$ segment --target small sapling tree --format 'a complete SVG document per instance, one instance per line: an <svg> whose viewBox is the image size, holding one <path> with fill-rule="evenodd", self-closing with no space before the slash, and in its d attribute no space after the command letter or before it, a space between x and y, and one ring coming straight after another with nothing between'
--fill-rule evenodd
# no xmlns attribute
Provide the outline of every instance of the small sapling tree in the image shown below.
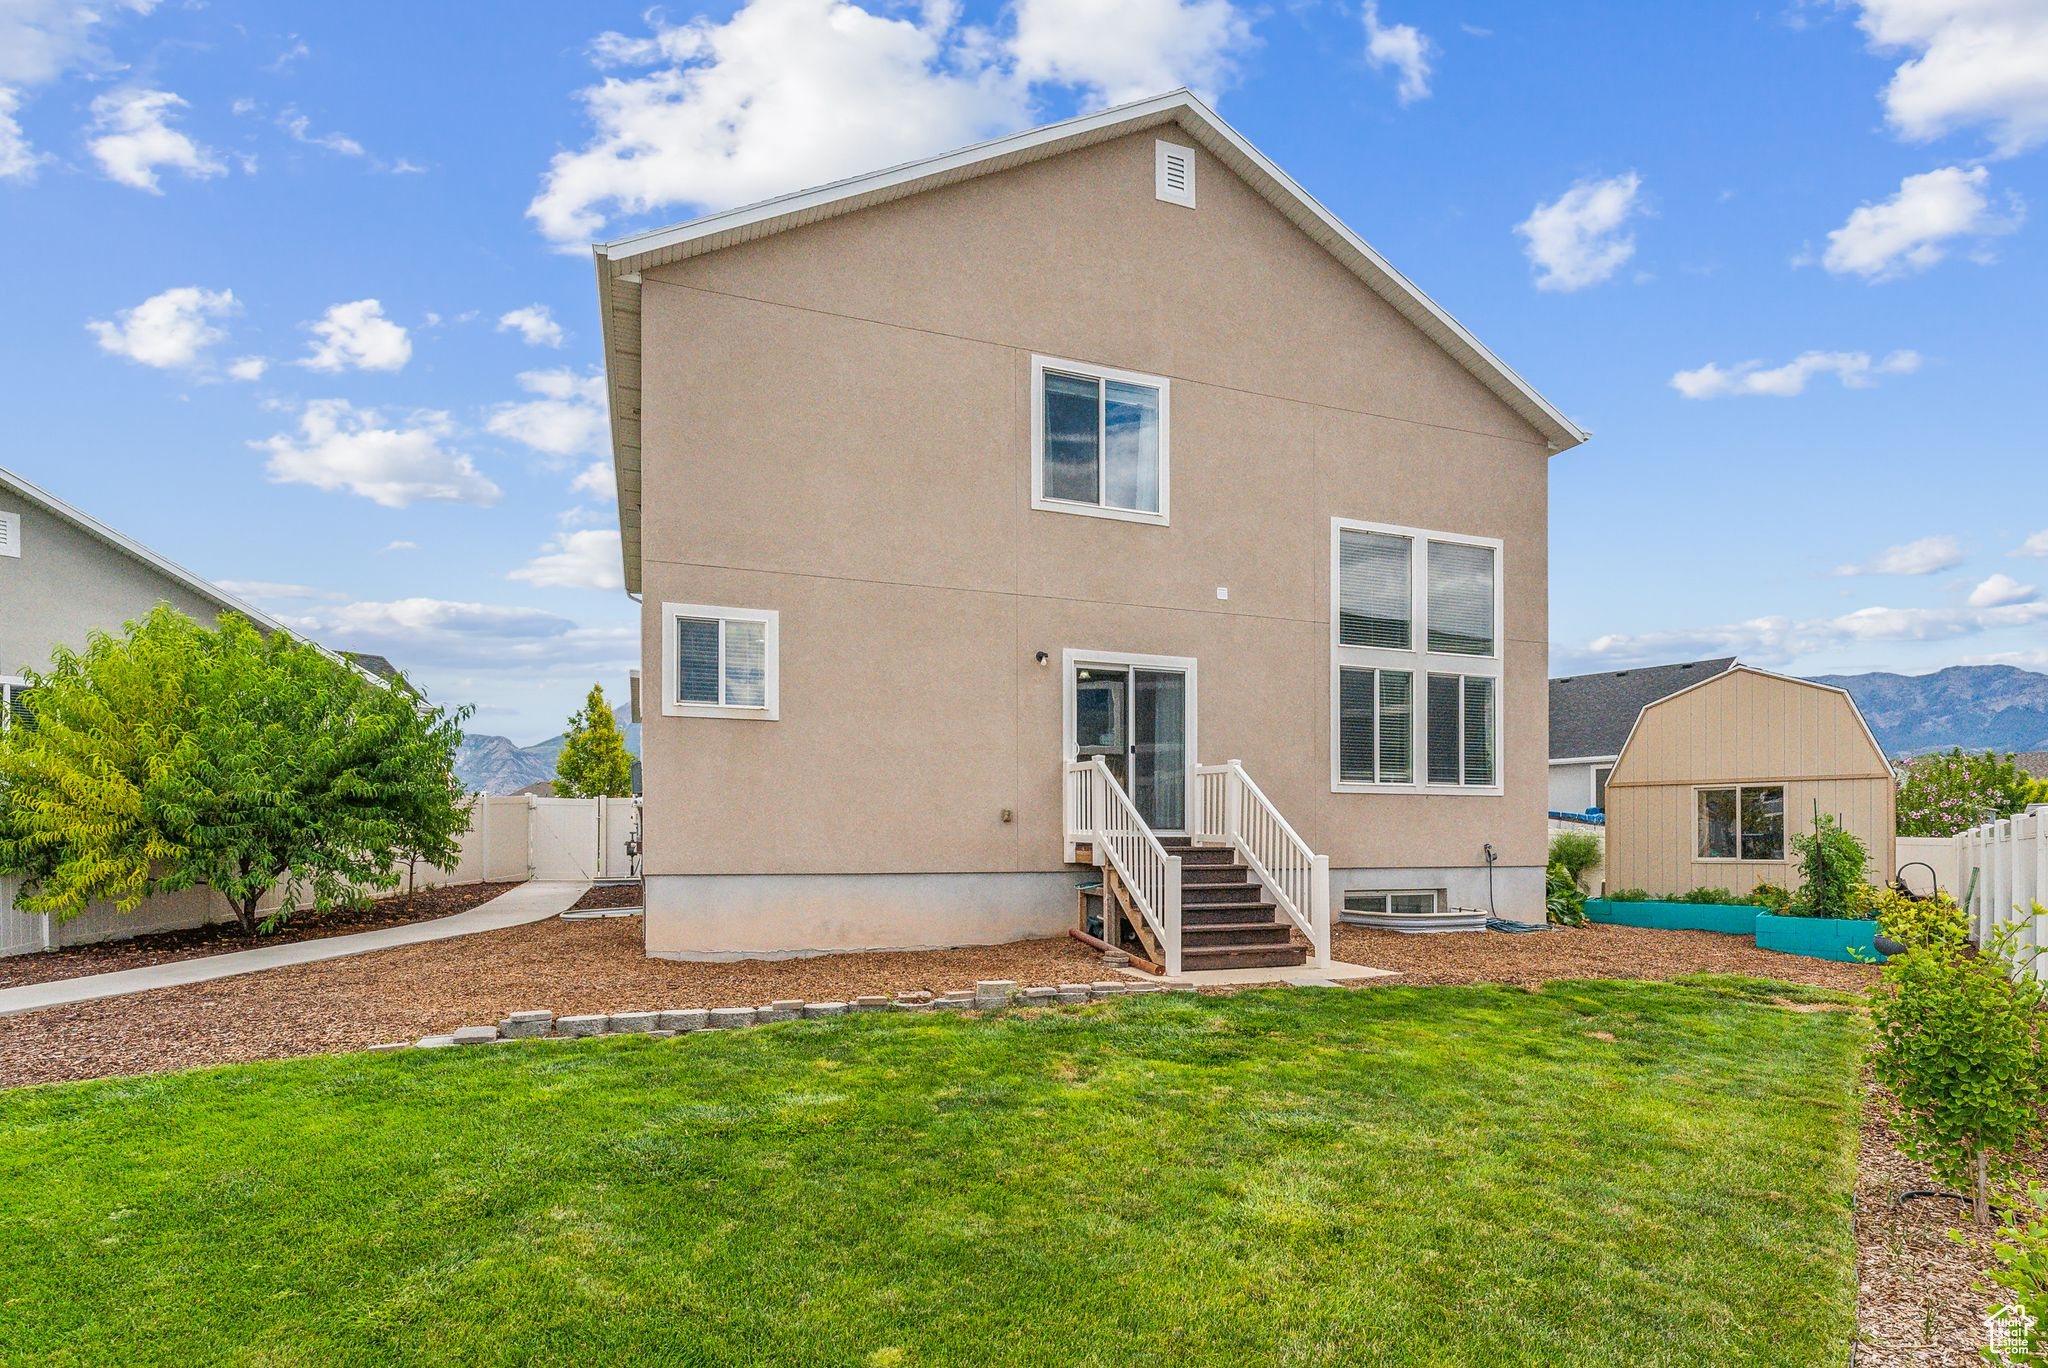
<svg viewBox="0 0 2048 1368"><path fill-rule="evenodd" d="M583 709L572 717L557 762L557 773L551 784L558 797L627 797L631 790L631 756L617 722L605 699L601 685L593 685Z"/></svg>

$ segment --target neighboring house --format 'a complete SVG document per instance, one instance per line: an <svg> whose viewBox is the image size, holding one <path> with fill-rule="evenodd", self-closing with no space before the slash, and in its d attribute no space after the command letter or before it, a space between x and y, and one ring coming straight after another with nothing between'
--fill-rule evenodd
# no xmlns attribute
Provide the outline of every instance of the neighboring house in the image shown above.
<svg viewBox="0 0 2048 1368"><path fill-rule="evenodd" d="M1606 877L1609 889L1640 888L1665 896L1702 886L1724 887L1742 895L1761 882L1795 888L1801 881L1792 853L1792 837L1811 830L1816 812L1835 817L1869 849L1868 878L1885 881L1895 872L1895 783L1891 767L1851 697L1841 689L1738 665L1643 707L1607 784Z"/></svg>
<svg viewBox="0 0 2048 1368"><path fill-rule="evenodd" d="M1577 814L1605 811L1605 788L1621 749L1645 706L1733 667L1737 661L1731 657L1551 679L1549 683L1549 750L1548 809L1552 813Z"/></svg>
<svg viewBox="0 0 2048 1368"><path fill-rule="evenodd" d="M0 467L0 686L11 705L21 688L23 671L48 669L55 645L82 649L93 630L118 631L126 621L142 617L161 602L209 624L224 612L238 613L266 631L287 631L283 624L6 469Z"/></svg>
<svg viewBox="0 0 2048 1368"><path fill-rule="evenodd" d="M83 648L93 630L115 632L163 602L202 622L211 623L224 613L238 613L266 632L290 631L282 623L4 468L0 468L0 704L0 725L21 714L25 670L46 671L55 647ZM0 955L233 919L226 901L201 887L149 901L140 911L124 915L100 905L63 924L12 911L13 883L0 877ZM375 674L371 656L356 662Z"/></svg>
<svg viewBox="0 0 2048 1368"><path fill-rule="evenodd" d="M2017 767L2037 781L2048 781L2048 751L2013 752L2011 758Z"/></svg>
<svg viewBox="0 0 2048 1368"><path fill-rule="evenodd" d="M1148 951L1190 966L1285 959L1274 908L1314 924L1332 901L1366 912L1473 908L1543 921L1548 460L1586 436L1193 96L1180 92L596 248L627 591L643 599L646 935L650 955L703 958L993 942L1057 932L1077 919L1076 884L1104 878ZM1189 850L1186 836L1231 842L1235 860Z"/></svg>

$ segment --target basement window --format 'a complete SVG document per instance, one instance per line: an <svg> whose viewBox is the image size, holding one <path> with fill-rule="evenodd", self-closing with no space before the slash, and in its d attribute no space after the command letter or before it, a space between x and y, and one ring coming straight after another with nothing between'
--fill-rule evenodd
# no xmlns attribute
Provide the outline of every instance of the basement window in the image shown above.
<svg viewBox="0 0 2048 1368"><path fill-rule="evenodd" d="M779 713L779 615L776 611L664 603L664 677L663 714L673 716L777 720Z"/></svg>
<svg viewBox="0 0 2048 1368"><path fill-rule="evenodd" d="M1340 921L1360 921L1373 916L1430 916L1438 911L1437 892L1428 890L1390 891L1353 890L1345 893Z"/></svg>

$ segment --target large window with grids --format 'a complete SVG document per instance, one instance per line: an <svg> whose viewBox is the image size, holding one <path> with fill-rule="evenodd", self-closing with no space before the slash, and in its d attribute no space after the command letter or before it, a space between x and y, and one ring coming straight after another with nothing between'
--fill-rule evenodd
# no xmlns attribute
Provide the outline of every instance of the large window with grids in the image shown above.
<svg viewBox="0 0 2048 1368"><path fill-rule="evenodd" d="M774 720L779 716L779 615L775 611L685 604L664 604L664 715Z"/></svg>
<svg viewBox="0 0 2048 1368"><path fill-rule="evenodd" d="M1500 792L1502 545L1496 540L1335 518L1332 529L1332 786L1334 791Z"/></svg>

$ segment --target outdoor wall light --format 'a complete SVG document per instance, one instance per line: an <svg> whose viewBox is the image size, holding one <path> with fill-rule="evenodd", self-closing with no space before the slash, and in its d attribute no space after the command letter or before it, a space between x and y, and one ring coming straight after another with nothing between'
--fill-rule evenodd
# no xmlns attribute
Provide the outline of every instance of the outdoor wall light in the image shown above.
<svg viewBox="0 0 2048 1368"><path fill-rule="evenodd" d="M1044 650L1038 650L1035 655L1035 659L1038 664L1042 666L1048 664L1050 659L1049 653Z"/></svg>

